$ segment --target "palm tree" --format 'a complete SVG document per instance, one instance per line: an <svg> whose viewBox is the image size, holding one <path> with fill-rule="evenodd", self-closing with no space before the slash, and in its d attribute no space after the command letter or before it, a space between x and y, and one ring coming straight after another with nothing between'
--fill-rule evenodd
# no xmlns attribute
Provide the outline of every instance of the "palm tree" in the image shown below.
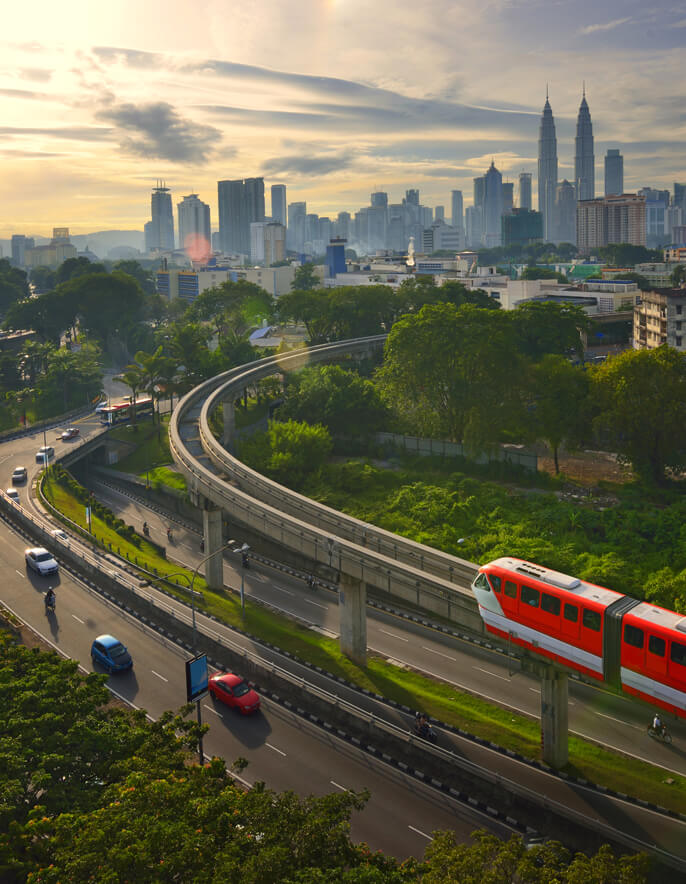
<svg viewBox="0 0 686 884"><path fill-rule="evenodd" d="M26 342L19 356L19 363L21 367L22 373L28 381L29 386L34 386L38 375L45 373L49 356L54 350L52 343L42 343L35 340L31 340Z"/></svg>
<svg viewBox="0 0 686 884"><path fill-rule="evenodd" d="M126 370L120 375L115 377L114 381L128 386L132 393L131 414L132 423L136 423L136 409L137 393L143 389L145 380L144 371L140 365L132 364L126 367Z"/></svg>
<svg viewBox="0 0 686 884"><path fill-rule="evenodd" d="M141 388L149 392L153 400L153 408L156 397L158 402L157 416L159 425L160 421L159 408L159 393L158 386L164 379L165 363L168 358L162 355L162 346L160 345L154 353L149 354L144 351L138 351L135 355L135 361L140 368L141 372Z"/></svg>

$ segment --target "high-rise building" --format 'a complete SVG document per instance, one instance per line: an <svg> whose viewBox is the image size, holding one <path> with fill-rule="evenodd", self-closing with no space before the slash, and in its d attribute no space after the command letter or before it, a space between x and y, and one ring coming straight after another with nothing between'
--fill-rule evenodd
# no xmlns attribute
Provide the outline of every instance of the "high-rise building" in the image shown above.
<svg viewBox="0 0 686 884"><path fill-rule="evenodd" d="M484 215L484 244L487 248L498 247L501 243L501 219L503 212L503 192L502 175L492 162L485 176Z"/></svg>
<svg viewBox="0 0 686 884"><path fill-rule="evenodd" d="M240 180L226 180L218 182L219 227L223 251L229 254L250 255L250 223L265 221L264 178L249 178Z"/></svg>
<svg viewBox="0 0 686 884"><path fill-rule="evenodd" d="M435 206L434 213L434 219L438 221L445 221L445 208L443 205Z"/></svg>
<svg viewBox="0 0 686 884"><path fill-rule="evenodd" d="M372 253L386 248L387 207L381 204L374 205L374 197L380 194L372 194L372 204L367 210L367 236L368 250ZM386 194L381 195L386 197Z"/></svg>
<svg viewBox="0 0 686 884"><path fill-rule="evenodd" d="M287 223L287 212L286 189L286 185L277 184L271 186L271 214L272 220L281 224L285 227Z"/></svg>
<svg viewBox="0 0 686 884"><path fill-rule="evenodd" d="M264 262L266 267L285 259L286 251L286 227L278 221L273 221L265 224L263 229L264 247Z"/></svg>
<svg viewBox="0 0 686 884"><path fill-rule="evenodd" d="M518 178L518 205L520 209L532 210L532 174L527 172L520 172Z"/></svg>
<svg viewBox="0 0 686 884"><path fill-rule="evenodd" d="M388 194L385 192L375 192L371 194L370 201L370 206L377 208L387 208L388 204Z"/></svg>
<svg viewBox="0 0 686 884"><path fill-rule="evenodd" d="M669 244L671 240L671 232L669 224L668 213L671 193L667 190L658 190L645 186L638 191L638 195L644 197L646 204L646 247L655 248Z"/></svg>
<svg viewBox="0 0 686 884"><path fill-rule="evenodd" d="M674 182L673 204L681 209L686 222L686 183L678 183Z"/></svg>
<svg viewBox="0 0 686 884"><path fill-rule="evenodd" d="M307 211L306 202L294 202L288 205L288 217L287 244L290 249L299 253L303 252L305 237L305 223Z"/></svg>
<svg viewBox="0 0 686 884"><path fill-rule="evenodd" d="M558 173L557 144L554 120L546 89L546 99L541 118L539 130L538 153L538 202L539 210L543 216L544 229L543 233L544 241L553 241L553 226L555 195Z"/></svg>
<svg viewBox="0 0 686 884"><path fill-rule="evenodd" d="M605 159L605 195L621 195L624 190L623 157L618 149L608 149Z"/></svg>
<svg viewBox="0 0 686 884"><path fill-rule="evenodd" d="M576 226L576 195L574 186L565 178L556 188L552 229L552 241L556 243L567 243L576 244L577 235Z"/></svg>
<svg viewBox="0 0 686 884"><path fill-rule="evenodd" d="M336 234L337 238L342 239L347 241L349 239L350 235L351 213L344 211L338 213L337 219L335 224Z"/></svg>
<svg viewBox="0 0 686 884"><path fill-rule="evenodd" d="M593 250L609 244L622 243L646 246L646 199L636 194L624 194L616 196L577 202L577 244L580 254L587 254Z"/></svg>
<svg viewBox="0 0 686 884"><path fill-rule="evenodd" d="M462 230L464 226L463 211L463 195L461 190L453 190L451 193L451 223L453 227Z"/></svg>
<svg viewBox="0 0 686 884"><path fill-rule="evenodd" d="M542 241L543 233L543 219L541 213L527 209L513 208L512 213L502 215L502 242L503 246L518 245L524 245Z"/></svg>
<svg viewBox="0 0 686 884"><path fill-rule="evenodd" d="M483 233L483 211L482 206L468 206L465 211L465 237L467 246L474 249L480 247L482 243Z"/></svg>
<svg viewBox="0 0 686 884"><path fill-rule="evenodd" d="M171 195L169 189L162 182L158 182L151 195L151 220L146 227L146 251L156 250L171 251L175 248L174 233L174 224Z"/></svg>
<svg viewBox="0 0 686 884"><path fill-rule="evenodd" d="M405 197L405 202L412 205L419 206L419 189L407 189Z"/></svg>
<svg viewBox="0 0 686 884"><path fill-rule="evenodd" d="M575 182L577 201L594 200L595 194L594 146L592 123L589 108L586 100L585 86L578 114L575 143Z"/></svg>
<svg viewBox="0 0 686 884"><path fill-rule="evenodd" d="M514 206L514 183L510 182L506 182L502 184L502 195L503 203L502 210L503 214L509 214L512 210Z"/></svg>
<svg viewBox="0 0 686 884"><path fill-rule="evenodd" d="M11 262L13 266L21 268L25 266L25 254L27 249L33 249L35 246L34 238L23 235L13 235L11 238Z"/></svg>
<svg viewBox="0 0 686 884"><path fill-rule="evenodd" d="M206 260L210 253L211 245L210 206L199 199L198 194L191 194L184 197L177 205L178 228L179 234L179 247L185 250L192 260L199 261Z"/></svg>

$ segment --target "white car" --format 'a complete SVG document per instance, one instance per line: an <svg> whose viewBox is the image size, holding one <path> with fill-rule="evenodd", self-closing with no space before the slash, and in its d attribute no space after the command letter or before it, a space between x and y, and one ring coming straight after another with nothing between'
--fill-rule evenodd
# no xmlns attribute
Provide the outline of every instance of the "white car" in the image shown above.
<svg viewBox="0 0 686 884"><path fill-rule="evenodd" d="M42 446L38 451L36 455L36 462L40 464L44 464L54 456L54 448L51 446Z"/></svg>
<svg viewBox="0 0 686 884"><path fill-rule="evenodd" d="M50 531L51 536L57 541L67 545L69 544L70 538L68 534L62 529L57 528Z"/></svg>
<svg viewBox="0 0 686 884"><path fill-rule="evenodd" d="M38 548L29 548L25 550L25 559L27 566L42 576L48 576L57 574L58 570L58 564L51 553L44 548L36 547Z"/></svg>
<svg viewBox="0 0 686 884"><path fill-rule="evenodd" d="M11 499L14 503L19 503L19 494L16 488L12 487L7 489L6 489L5 493L7 497Z"/></svg>
<svg viewBox="0 0 686 884"><path fill-rule="evenodd" d="M14 469L11 480L13 484L19 484L27 481L27 471L26 467L19 466Z"/></svg>

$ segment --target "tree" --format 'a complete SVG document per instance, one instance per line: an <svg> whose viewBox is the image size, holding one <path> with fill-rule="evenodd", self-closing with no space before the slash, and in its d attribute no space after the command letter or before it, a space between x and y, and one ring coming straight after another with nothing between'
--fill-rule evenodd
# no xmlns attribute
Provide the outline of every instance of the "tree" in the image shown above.
<svg viewBox="0 0 686 884"><path fill-rule="evenodd" d="M314 263L305 263L296 268L293 280L290 287L294 291L308 291L316 288L321 285L321 278L316 272Z"/></svg>
<svg viewBox="0 0 686 884"><path fill-rule="evenodd" d="M680 286L686 279L686 264L677 264L672 272L671 277L671 282L672 286L676 288Z"/></svg>
<svg viewBox="0 0 686 884"><path fill-rule="evenodd" d="M140 365L133 364L126 367L126 369L121 375L114 377L113 381L127 385L132 392L131 409L131 420L135 425L136 419L136 404L138 392L143 388L146 378L143 370Z"/></svg>
<svg viewBox="0 0 686 884"><path fill-rule="evenodd" d="M48 399L60 395L64 410L91 400L102 391L102 369L97 361L100 351L93 345L87 345L77 352L65 349L53 350L48 357L46 374L39 379L38 387L41 399Z"/></svg>
<svg viewBox="0 0 686 884"><path fill-rule="evenodd" d="M150 270L144 268L138 261L131 259L123 259L118 261L114 264L112 269L128 275L134 278L140 286L143 292L147 295L153 295L155 292L155 282L153 274Z"/></svg>
<svg viewBox="0 0 686 884"><path fill-rule="evenodd" d="M241 457L248 464L276 481L294 488L300 488L307 477L318 472L324 464L332 446L330 434L326 428L320 425L312 426L292 420L284 422L270 422L267 433L257 434L241 443L240 448Z"/></svg>
<svg viewBox="0 0 686 884"><path fill-rule="evenodd" d="M31 282L35 287L38 292L43 293L52 290L56 284L56 275L55 271L48 267L42 266L31 268L30 275Z"/></svg>
<svg viewBox="0 0 686 884"><path fill-rule="evenodd" d="M55 350L51 343L43 343L33 340L29 340L24 345L18 357L19 363L23 376L30 386L34 386L39 375L43 374L47 369L49 356Z"/></svg>
<svg viewBox="0 0 686 884"><path fill-rule="evenodd" d="M575 352L580 359L584 353L580 334L581 330L590 330L591 322L580 306L549 301L528 301L518 305L509 315L514 327L519 349L526 356L535 361L541 359L544 355L554 353L562 355L570 351Z"/></svg>
<svg viewBox="0 0 686 884"><path fill-rule="evenodd" d="M534 280L549 279L564 283L568 281L566 276L564 274L545 268L533 266L529 266L522 272L521 279L526 280Z"/></svg>
<svg viewBox="0 0 686 884"><path fill-rule="evenodd" d="M545 440L553 453L555 473L559 474L558 454L560 446L563 442L571 443L578 439L583 428L583 418L588 398L588 375L580 367L574 366L563 356L548 354L532 367L532 382L533 409L531 414L537 436Z"/></svg>
<svg viewBox="0 0 686 884"><path fill-rule="evenodd" d="M115 270L112 274L102 273L91 273L77 276L58 286L56 292L78 314L80 327L96 337L106 346L112 339L125 339L127 333L136 323L144 303L144 295L139 285L133 277Z"/></svg>
<svg viewBox="0 0 686 884"><path fill-rule="evenodd" d="M138 351L135 355L135 362L140 368L140 387L150 393L154 403L157 398L158 405L158 423L160 422L159 407L159 395L158 386L164 379L165 373L170 369L166 361L172 358L163 355L163 348L160 344L152 355L143 351Z"/></svg>
<svg viewBox="0 0 686 884"><path fill-rule="evenodd" d="M629 463L638 475L651 482L662 482L666 471L677 472L686 467L686 361L683 355L667 345L652 350L629 350L615 356L591 370L591 390L596 410L594 424L606 443L615 451L622 462Z"/></svg>
<svg viewBox="0 0 686 884"><path fill-rule="evenodd" d="M458 308L444 303L424 306L418 313L402 317L393 327L386 342L383 365L377 374L384 397L414 431L462 442L473 452L496 444L503 429L512 423L520 407L519 379L523 360L517 352L513 325L504 311L479 309L470 304Z"/></svg>
<svg viewBox="0 0 686 884"><path fill-rule="evenodd" d="M615 267L622 267L626 268L635 266L635 264L662 260L662 251L659 249L649 249L643 246L626 243L615 243L599 248L598 253L600 259Z"/></svg>
<svg viewBox="0 0 686 884"><path fill-rule="evenodd" d="M89 274L106 272L105 266L101 263L94 263L85 257L75 257L66 259L57 269L56 274L56 284L64 283L78 276Z"/></svg>
<svg viewBox="0 0 686 884"><path fill-rule="evenodd" d="M245 280L228 281L201 293L190 308L190 313L193 318L212 322L220 339L230 330L240 335L271 317L273 309L273 298L264 288Z"/></svg>
<svg viewBox="0 0 686 884"><path fill-rule="evenodd" d="M325 343L328 339L332 332L333 325L327 291L322 289L304 290L298 289L280 296L276 306L277 316L281 322L302 322L306 328L310 344Z"/></svg>

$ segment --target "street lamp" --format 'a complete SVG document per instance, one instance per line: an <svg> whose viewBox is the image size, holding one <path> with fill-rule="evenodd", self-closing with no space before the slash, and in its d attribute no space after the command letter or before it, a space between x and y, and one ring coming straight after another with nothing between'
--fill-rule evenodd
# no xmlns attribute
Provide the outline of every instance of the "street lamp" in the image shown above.
<svg viewBox="0 0 686 884"><path fill-rule="evenodd" d="M236 553L240 553L242 558L241 583L240 591L241 607L241 615L243 619L245 616L245 607L244 584L244 571L249 559L247 557L251 547L245 542L241 547L235 550Z"/></svg>

